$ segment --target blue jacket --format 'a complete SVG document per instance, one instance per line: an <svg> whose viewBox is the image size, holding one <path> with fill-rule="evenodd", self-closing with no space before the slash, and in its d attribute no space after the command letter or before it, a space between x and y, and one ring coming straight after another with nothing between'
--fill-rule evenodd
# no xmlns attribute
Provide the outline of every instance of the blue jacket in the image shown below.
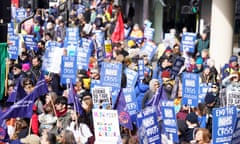
<svg viewBox="0 0 240 144"><path fill-rule="evenodd" d="M144 95L147 91L149 89L149 85L139 82L137 82L135 89L136 96L138 105L138 109L140 110L142 106L142 100L144 96Z"/></svg>

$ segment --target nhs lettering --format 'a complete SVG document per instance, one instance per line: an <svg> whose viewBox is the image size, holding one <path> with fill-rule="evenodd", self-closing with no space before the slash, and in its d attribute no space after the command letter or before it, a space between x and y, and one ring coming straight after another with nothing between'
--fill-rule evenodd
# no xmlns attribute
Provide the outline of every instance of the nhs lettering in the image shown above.
<svg viewBox="0 0 240 144"><path fill-rule="evenodd" d="M183 104L187 104L191 106L197 106L198 102L199 80L200 79L199 74L191 73L183 73L182 90L183 99L182 102Z"/></svg>

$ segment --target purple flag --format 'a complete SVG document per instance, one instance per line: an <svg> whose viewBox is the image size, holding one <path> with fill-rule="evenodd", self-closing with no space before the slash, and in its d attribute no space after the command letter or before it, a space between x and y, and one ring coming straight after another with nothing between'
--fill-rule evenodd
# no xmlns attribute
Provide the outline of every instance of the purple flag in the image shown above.
<svg viewBox="0 0 240 144"><path fill-rule="evenodd" d="M3 120L9 118L19 117L23 117L30 118L32 115L32 109L34 102L38 97L47 93L48 93L48 87L44 79L40 79L42 80L39 80L34 88L34 89L30 94L26 96L22 99L17 102L4 112L4 114L0 116L0 120Z"/></svg>
<svg viewBox="0 0 240 144"><path fill-rule="evenodd" d="M79 113L81 115L83 115L83 109L77 96L76 95L75 91L73 89L73 85L71 82L70 85L68 96L68 104L73 104L75 111Z"/></svg>
<svg viewBox="0 0 240 144"><path fill-rule="evenodd" d="M157 115L161 117L162 113L161 115L162 111L161 113L162 101L167 101L168 99L164 89L164 87L162 84L158 89L158 90L157 94L152 97L147 103L146 106L154 106L156 107L156 111Z"/></svg>
<svg viewBox="0 0 240 144"><path fill-rule="evenodd" d="M114 110L115 108L118 112L119 120L120 125L127 128L131 130L133 129L131 118L129 112L128 114L126 103L125 98L123 94L123 90L121 89L117 98L116 105L115 103Z"/></svg>
<svg viewBox="0 0 240 144"><path fill-rule="evenodd" d="M7 100L7 102L13 102L14 103L20 100L27 95L26 94L26 93L23 88L20 81L19 79L16 85L13 90L13 91L10 95Z"/></svg>

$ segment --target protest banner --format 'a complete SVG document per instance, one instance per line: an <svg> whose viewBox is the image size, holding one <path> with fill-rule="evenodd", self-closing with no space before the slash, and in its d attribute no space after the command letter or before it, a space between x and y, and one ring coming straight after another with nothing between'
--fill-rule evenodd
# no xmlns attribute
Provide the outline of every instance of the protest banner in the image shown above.
<svg viewBox="0 0 240 144"><path fill-rule="evenodd" d="M23 37L25 45L27 49L28 50L32 50L37 51L38 49L37 42L34 36L35 35L24 35Z"/></svg>
<svg viewBox="0 0 240 144"><path fill-rule="evenodd" d="M144 60L140 59L139 61L138 59L138 78L139 80L143 80L144 78L144 69L145 65L144 64Z"/></svg>
<svg viewBox="0 0 240 144"><path fill-rule="evenodd" d="M120 142L121 142L120 130L119 127L118 114L116 110L110 110L98 109L92 109L94 128L95 135L96 141L95 139L95 144L116 144Z"/></svg>
<svg viewBox="0 0 240 144"><path fill-rule="evenodd" d="M102 85L104 86L111 87L120 88L121 86L122 70L122 64L120 63L114 63L104 62L102 63L101 72L101 76L100 80Z"/></svg>
<svg viewBox="0 0 240 144"><path fill-rule="evenodd" d="M157 119L157 116L155 112L155 108L151 107L150 107L145 108L145 109L138 113L137 117L138 135L140 143L141 144L160 144L161 142L161 137L160 130Z"/></svg>
<svg viewBox="0 0 240 144"><path fill-rule="evenodd" d="M104 60L104 48L102 47L98 47L96 50L96 53L98 65L100 68L102 63Z"/></svg>
<svg viewBox="0 0 240 144"><path fill-rule="evenodd" d="M81 47L77 49L77 66L78 70L81 69L89 70L88 69L89 60L93 50L93 41L89 39L83 38L82 37L82 42Z"/></svg>
<svg viewBox="0 0 240 144"><path fill-rule="evenodd" d="M227 95L227 99L226 103L227 101L227 106L237 106L235 107L240 108L240 92L238 91L234 91L228 90L226 91Z"/></svg>
<svg viewBox="0 0 240 144"><path fill-rule="evenodd" d="M66 35L64 43L64 47L66 47L68 52L68 55L71 56L75 56L76 54L76 50L79 46L79 28L67 28L66 31Z"/></svg>
<svg viewBox="0 0 240 144"><path fill-rule="evenodd" d="M43 60L42 69L47 71L50 72L54 73L58 73L60 72L61 64L61 60L63 53L64 49L61 48L61 43L57 43L56 41L51 41L53 42L49 42L46 44L46 48L45 53L43 57Z"/></svg>
<svg viewBox="0 0 240 144"><path fill-rule="evenodd" d="M121 87L122 73L122 64L120 63L115 63L103 62L101 68L101 74L100 81L102 86L107 87L111 87L112 89L112 105L113 107L115 103Z"/></svg>
<svg viewBox="0 0 240 144"><path fill-rule="evenodd" d="M195 48L196 34L194 33L187 32L183 33L183 34L181 42L181 51L185 52L189 52L193 53L195 52Z"/></svg>
<svg viewBox="0 0 240 144"><path fill-rule="evenodd" d="M237 114L236 107L225 107L221 108L217 108L213 109L213 113L212 136L212 140L214 143L215 144L227 144L231 143L232 139L232 137L234 130L236 119Z"/></svg>
<svg viewBox="0 0 240 144"><path fill-rule="evenodd" d="M105 33L104 31L100 30L94 30L95 36L96 34L96 39L97 47L104 47Z"/></svg>
<svg viewBox="0 0 240 144"><path fill-rule="evenodd" d="M76 11L77 9L77 15L82 14L85 12L85 6L80 4L76 4L75 6L74 4Z"/></svg>
<svg viewBox="0 0 240 144"><path fill-rule="evenodd" d="M67 80L69 79L74 85L76 82L76 71L77 73L76 57L74 56L62 56L61 69L61 83L63 84L67 84Z"/></svg>
<svg viewBox="0 0 240 144"><path fill-rule="evenodd" d="M15 23L12 22L8 23L8 37L12 36L13 34L14 36L14 24Z"/></svg>
<svg viewBox="0 0 240 144"><path fill-rule="evenodd" d="M163 125L164 131L166 135L170 140L171 141L177 143L179 143L178 134L178 130L177 121L174 108L173 106L167 106L163 104L162 109Z"/></svg>
<svg viewBox="0 0 240 144"><path fill-rule="evenodd" d="M212 84L210 83L200 83L199 86L198 103L204 103L205 101L204 100L207 93L207 92L211 90L211 88Z"/></svg>
<svg viewBox="0 0 240 144"><path fill-rule="evenodd" d="M123 88L123 93L126 103L127 110L130 116L131 116L131 120L134 121L136 121L137 115L138 109L139 111L136 97L136 94L133 87L126 87L128 88Z"/></svg>
<svg viewBox="0 0 240 144"><path fill-rule="evenodd" d="M187 105L196 107L198 105L199 83L199 78L200 80L199 74L193 73L189 73L185 72L183 73L182 84L182 103L183 105L187 104Z"/></svg>
<svg viewBox="0 0 240 144"><path fill-rule="evenodd" d="M14 60L18 59L19 45L19 36L15 35L10 35L9 40L11 44L9 46L8 51L9 57L10 59L14 59Z"/></svg>
<svg viewBox="0 0 240 144"><path fill-rule="evenodd" d="M147 40L153 40L155 29L154 28L146 27L145 26L144 33L144 38Z"/></svg>
<svg viewBox="0 0 240 144"><path fill-rule="evenodd" d="M104 41L105 49L105 53L107 54L108 53L112 53L112 45L111 40L106 40Z"/></svg>
<svg viewBox="0 0 240 144"><path fill-rule="evenodd" d="M146 54L148 55L148 60L152 60L153 57L157 49L157 48L156 44L150 41L146 41L142 47L139 52L139 55Z"/></svg>
<svg viewBox="0 0 240 144"><path fill-rule="evenodd" d="M94 87L94 89L93 87L91 91L92 95L92 101L93 99L94 108L100 108L98 109L106 108L107 106L111 104L111 88L107 87Z"/></svg>
<svg viewBox="0 0 240 144"><path fill-rule="evenodd" d="M238 109L237 116L234 129L233 135L232 139L231 144L239 144L240 142L240 112Z"/></svg>
<svg viewBox="0 0 240 144"><path fill-rule="evenodd" d="M26 19L26 10L23 8L17 8L16 11L16 19L17 23L21 22L25 17Z"/></svg>
<svg viewBox="0 0 240 144"><path fill-rule="evenodd" d="M184 64L185 60L185 58L180 56L177 56L175 61L171 69L171 77L174 78L176 77L174 76L177 76L181 69Z"/></svg>
<svg viewBox="0 0 240 144"><path fill-rule="evenodd" d="M164 43L165 48L169 46L169 47L173 48L173 47L175 43L175 38L174 34L170 33L165 33L164 36L163 45Z"/></svg>
<svg viewBox="0 0 240 144"><path fill-rule="evenodd" d="M135 87L135 85L137 81L138 77L138 73L135 71L128 68L125 68L124 72L127 78L127 86L125 87Z"/></svg>

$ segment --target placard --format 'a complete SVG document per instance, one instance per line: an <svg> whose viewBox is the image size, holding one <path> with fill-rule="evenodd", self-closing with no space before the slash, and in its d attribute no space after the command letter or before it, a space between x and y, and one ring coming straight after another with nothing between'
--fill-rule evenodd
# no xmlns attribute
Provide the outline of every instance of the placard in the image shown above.
<svg viewBox="0 0 240 144"><path fill-rule="evenodd" d="M74 56L62 56L61 69L61 82L62 84L66 84L68 83L67 80L70 80L74 85L76 82L76 74L77 70L76 61L76 57Z"/></svg>
<svg viewBox="0 0 240 144"><path fill-rule="evenodd" d="M92 111L95 135L96 141L95 139L95 144L116 144L121 143L120 129L119 128L118 114L116 110L111 110L97 109L93 109Z"/></svg>
<svg viewBox="0 0 240 144"><path fill-rule="evenodd" d="M196 34L194 33L186 32L184 33L183 34L181 44L181 51L185 52L189 52L193 53L195 52L195 48Z"/></svg>

